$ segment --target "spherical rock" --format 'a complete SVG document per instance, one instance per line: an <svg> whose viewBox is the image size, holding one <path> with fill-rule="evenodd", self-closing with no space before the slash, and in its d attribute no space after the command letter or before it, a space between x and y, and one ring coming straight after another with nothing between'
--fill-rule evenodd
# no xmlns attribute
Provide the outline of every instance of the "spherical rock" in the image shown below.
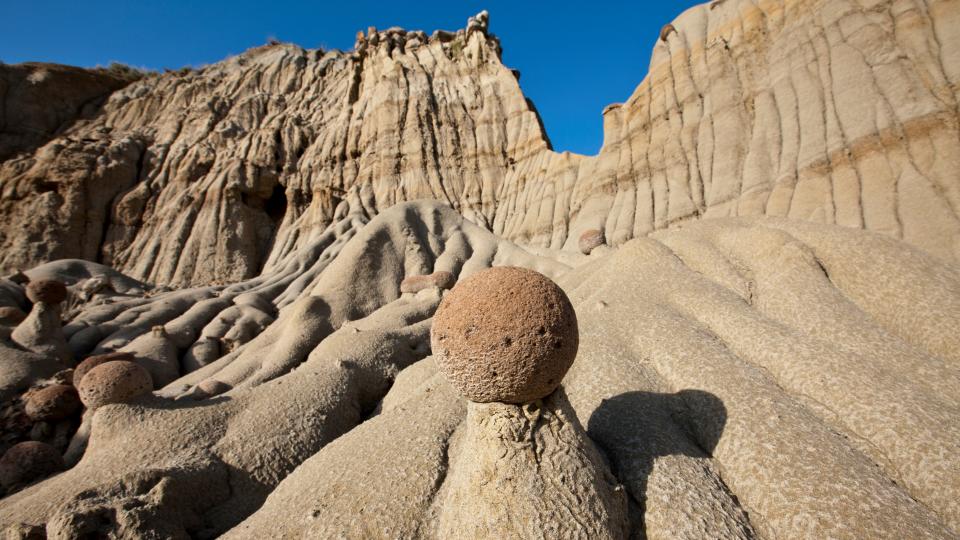
<svg viewBox="0 0 960 540"><path fill-rule="evenodd" d="M120 360L114 360L96 366L85 374L77 387L81 400L85 406L92 409L108 404L126 402L138 396L151 392L153 388L153 382L149 373L145 368L133 362Z"/></svg>
<svg viewBox="0 0 960 540"><path fill-rule="evenodd" d="M27 314L18 308L16 307L2 306L0 309L0 325L12 326L16 326L26 318Z"/></svg>
<svg viewBox="0 0 960 540"><path fill-rule="evenodd" d="M546 277L534 271L516 267L497 267L483 271L463 280L443 299L434 316L431 337L432 349L439 368L454 387L466 398L475 402L527 403L546 396L556 389L575 358L579 343L576 313L562 289Z"/></svg>
<svg viewBox="0 0 960 540"><path fill-rule="evenodd" d="M422 275L408 276L401 282L400 287L401 293L416 293L424 289L436 287L444 290L452 288L456 281L456 277L451 272L443 271L439 271L428 275Z"/></svg>
<svg viewBox="0 0 960 540"><path fill-rule="evenodd" d="M26 294L29 300L34 303L42 302L48 304L58 304L67 299L67 290L65 286L62 282L55 280L36 280L28 283L26 287Z"/></svg>
<svg viewBox="0 0 960 540"><path fill-rule="evenodd" d="M47 476L64 468L64 463L61 455L55 448L48 444L35 441L25 441L11 447L0 459L0 483L6 488L18 487Z"/></svg>
<svg viewBox="0 0 960 540"><path fill-rule="evenodd" d="M107 362L120 360L133 362L135 358L133 354L126 352L112 352L106 354L90 356L78 364L73 373L73 382L74 386L78 386L85 374L97 366Z"/></svg>
<svg viewBox="0 0 960 540"><path fill-rule="evenodd" d="M77 391L74 387L62 384L56 384L31 392L26 398L24 409L27 416L36 421L55 421L67 418L78 412L82 407Z"/></svg>
<svg viewBox="0 0 960 540"><path fill-rule="evenodd" d="M588 255L597 247L604 244L606 241L605 236L603 231L595 229L590 229L581 234L578 244L579 249L583 254Z"/></svg>

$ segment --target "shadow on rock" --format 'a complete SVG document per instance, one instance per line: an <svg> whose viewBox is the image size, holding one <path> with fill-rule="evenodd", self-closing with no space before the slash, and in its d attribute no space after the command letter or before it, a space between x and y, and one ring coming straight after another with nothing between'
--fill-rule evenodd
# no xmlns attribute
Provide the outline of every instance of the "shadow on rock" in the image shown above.
<svg viewBox="0 0 960 540"><path fill-rule="evenodd" d="M645 510L648 479L658 458L675 455L703 458L709 457L716 446L723 431L727 417L726 407L718 397L710 393L697 390L684 390L674 394L643 392L627 392L603 401L590 417L587 428L588 434L607 454L614 472L641 508Z"/></svg>

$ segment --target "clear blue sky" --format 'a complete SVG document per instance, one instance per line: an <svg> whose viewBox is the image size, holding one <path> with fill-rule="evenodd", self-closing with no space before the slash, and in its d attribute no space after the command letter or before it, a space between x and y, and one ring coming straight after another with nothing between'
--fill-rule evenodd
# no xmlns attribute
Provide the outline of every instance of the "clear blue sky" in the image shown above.
<svg viewBox="0 0 960 540"><path fill-rule="evenodd" d="M309 47L351 49L356 31L374 25L381 29L394 26L429 31L439 28L453 30L464 27L467 17L485 8L491 13L491 31L502 40L504 64L522 71L521 86L539 110L555 149L594 155L602 143L602 108L611 103L624 101L644 77L660 27L697 2L692 0L559 2L530 2L521 0L377 2L362 0L296 2L284 0L257 2L249 0L212 1L112 0L0 0L0 58L3 62L44 61L83 66L107 65L111 60L153 69L205 65L261 44L271 37Z"/></svg>

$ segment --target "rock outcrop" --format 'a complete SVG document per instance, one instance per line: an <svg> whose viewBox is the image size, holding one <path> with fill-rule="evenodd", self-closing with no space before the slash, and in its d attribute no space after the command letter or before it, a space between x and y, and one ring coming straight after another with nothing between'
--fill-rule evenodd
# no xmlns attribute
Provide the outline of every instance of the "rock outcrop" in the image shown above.
<svg viewBox="0 0 960 540"><path fill-rule="evenodd" d="M960 190L955 177L960 164L960 130L957 119L959 14L942 0L904 9L891 0L870 6L813 0L795 3L731 1L688 9L655 46L649 75L626 102L604 110L604 146L597 157L552 152L535 110L522 94L514 74L500 62L500 44L479 19L460 32L371 31L360 36L354 52L307 50L284 44L264 46L202 69L147 78L113 93L95 118L81 121L33 153L0 164L0 269L10 271L56 258L99 260L149 282L182 286L237 281L280 266L303 246L309 230L330 225L342 200L369 217L399 202L427 197L444 201L484 228L521 244L575 250L581 232L599 228L613 245L691 219L740 215L770 215L870 229L905 240L947 261L960 260Z"/></svg>
<svg viewBox="0 0 960 540"><path fill-rule="evenodd" d="M262 47L205 68L150 77L113 92L94 116L80 114L38 147L0 161L0 276L0 307L7 307L0 340L0 406L4 449L35 435L53 466L14 480L0 503L0 523L9 535L153 537L449 537L464 522L472 533L543 528L561 535L663 538L951 538L960 534L960 333L957 198L959 10L948 0L915 3L719 0L687 11L656 41L650 74L626 103L605 110L605 147L593 158L552 152L534 110L501 59L485 13L457 32L366 31L351 52L309 51L281 43ZM429 339L439 305L490 267L521 267L549 276L569 299L579 332L576 362L564 364L539 404L467 403L441 373L445 353ZM69 299L40 325L59 331L56 349L26 346L7 336L9 324L31 308L26 286L46 280L63 282ZM25 402L72 380L88 410L64 421L26 423ZM480 337L488 352L503 351L504 338L493 330ZM64 339L71 357L85 360L72 375L60 359ZM493 486L504 486L519 500L502 509ZM493 307L531 306L510 296ZM28 486L62 465L70 469ZM474 502L490 508L471 516Z"/></svg>

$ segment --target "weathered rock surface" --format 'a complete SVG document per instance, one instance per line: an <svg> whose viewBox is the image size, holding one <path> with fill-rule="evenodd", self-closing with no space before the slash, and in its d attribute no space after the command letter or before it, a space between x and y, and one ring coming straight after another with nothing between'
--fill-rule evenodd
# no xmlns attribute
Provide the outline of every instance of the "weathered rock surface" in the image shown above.
<svg viewBox="0 0 960 540"><path fill-rule="evenodd" d="M0 64L0 163L21 151L29 151L50 139L62 128L68 127L75 120L92 118L110 93L130 83L129 75L102 69L85 69L46 63L26 63L15 65Z"/></svg>
<svg viewBox="0 0 960 540"><path fill-rule="evenodd" d="M960 129L957 118L960 17L948 0L921 2L909 10L890 0L867 6L810 0L791 4L729 0L718 5L693 7L671 24L674 30L655 44L649 75L627 102L604 111L605 144L597 157L553 153L533 107L524 97L512 72L499 61L499 42L478 22L471 31L427 35L393 29L364 36L353 53L310 51L289 45L264 46L196 71L147 78L113 93L97 117L72 127L33 154L4 162L0 174L0 269L9 271L61 257L101 260L137 278L156 283L182 285L237 281L277 267L303 245L307 230L332 223L338 202L348 199L368 217L401 201L428 197L448 202L473 222L517 243L574 250L581 231L599 228L613 245L677 223L706 216L769 215L870 229L904 240L948 261L960 260L960 185Z"/></svg>
<svg viewBox="0 0 960 540"><path fill-rule="evenodd" d="M39 149L0 162L0 270L0 305L27 311L26 281L60 279L70 290L61 331L74 358L123 351L162 370L170 383L153 394L88 410L66 453L70 470L0 500L0 526L68 538L92 531L123 537L447 537L458 500L485 500L466 433L499 433L502 424L482 426L439 373L429 342L433 316L446 293L440 286L405 293L404 278L448 273L459 281L491 266L535 269L560 284L576 309L580 350L562 385L569 402L550 406L554 438L490 438L511 460L483 462L524 476L532 466L560 472L571 455L586 456L586 475L548 474L569 495L592 493L611 503L609 469L625 494L631 536L651 538L952 538L960 534L960 426L960 273L957 268L957 94L960 12L950 0L917 3L717 0L684 13L656 43L650 75L626 104L607 108L604 149L595 158L553 153L482 15L457 34L369 30L351 53L307 51L286 44L263 47L195 72L161 75L114 92L96 116L76 121ZM7 407L63 368L58 358L26 350L0 334L0 396ZM616 536L618 513L555 501L572 510L557 528L592 515L581 530ZM584 231L599 231L607 241L585 257L577 246ZM554 513L528 499L515 507L520 521ZM521 407L507 406L486 419L516 418Z"/></svg>

